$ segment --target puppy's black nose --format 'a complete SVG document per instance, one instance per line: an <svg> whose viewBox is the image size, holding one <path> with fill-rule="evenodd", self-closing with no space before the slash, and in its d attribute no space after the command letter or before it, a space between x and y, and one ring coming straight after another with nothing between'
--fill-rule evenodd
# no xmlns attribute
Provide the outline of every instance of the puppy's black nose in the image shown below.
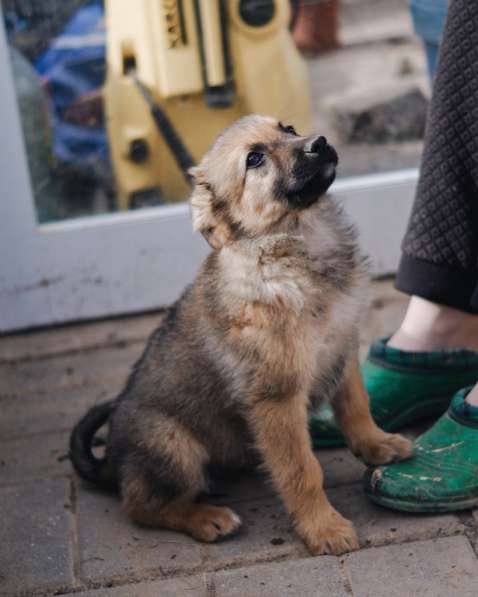
<svg viewBox="0 0 478 597"><path fill-rule="evenodd" d="M307 142L304 151L307 153L311 153L318 154L322 152L326 148L327 144L327 139L323 136L319 136L311 139Z"/></svg>

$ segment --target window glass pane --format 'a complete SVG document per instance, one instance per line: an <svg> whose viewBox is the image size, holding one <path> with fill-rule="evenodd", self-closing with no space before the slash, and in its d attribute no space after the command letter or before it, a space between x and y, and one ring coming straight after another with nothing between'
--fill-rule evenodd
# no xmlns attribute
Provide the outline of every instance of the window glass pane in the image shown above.
<svg viewBox="0 0 478 597"><path fill-rule="evenodd" d="M419 166L429 89L426 55L418 37L414 34L408 4L403 0L152 0L1 0L38 218L42 222L85 215L173 203L187 198L189 187L186 167L199 159L219 132L238 117L252 112L272 115L306 135L314 131L326 136L339 152L339 177ZM427 27L427 48L439 42L431 40ZM432 31L440 31L439 21Z"/></svg>

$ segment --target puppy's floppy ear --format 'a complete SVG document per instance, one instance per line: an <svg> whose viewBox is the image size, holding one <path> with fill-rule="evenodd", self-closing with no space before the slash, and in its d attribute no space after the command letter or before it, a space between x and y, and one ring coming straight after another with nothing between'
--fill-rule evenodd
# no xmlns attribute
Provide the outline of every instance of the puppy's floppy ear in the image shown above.
<svg viewBox="0 0 478 597"><path fill-rule="evenodd" d="M224 202L217 200L212 189L200 167L194 167L187 172L194 177L195 185L190 199L193 227L197 231L201 232L212 248L219 249L233 240L234 236L233 230L228 220Z"/></svg>

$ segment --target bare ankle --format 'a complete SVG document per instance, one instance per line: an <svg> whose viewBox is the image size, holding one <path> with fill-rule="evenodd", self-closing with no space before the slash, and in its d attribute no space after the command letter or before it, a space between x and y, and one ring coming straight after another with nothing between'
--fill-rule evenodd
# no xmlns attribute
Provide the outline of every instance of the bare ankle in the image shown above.
<svg viewBox="0 0 478 597"><path fill-rule="evenodd" d="M466 397L466 401L470 404L478 407L478 383L477 383Z"/></svg>
<svg viewBox="0 0 478 597"><path fill-rule="evenodd" d="M388 345L394 348L411 351L426 351L461 348L478 351L478 316L412 296L402 324L395 334L390 338Z"/></svg>

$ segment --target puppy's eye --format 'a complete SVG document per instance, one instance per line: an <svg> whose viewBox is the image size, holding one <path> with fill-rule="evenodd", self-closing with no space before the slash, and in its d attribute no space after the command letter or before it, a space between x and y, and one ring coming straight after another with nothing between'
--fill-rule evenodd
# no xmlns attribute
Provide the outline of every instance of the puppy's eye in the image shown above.
<svg viewBox="0 0 478 597"><path fill-rule="evenodd" d="M246 162L247 168L254 168L259 166L263 163L264 159L264 154L257 152L249 152L247 156Z"/></svg>

